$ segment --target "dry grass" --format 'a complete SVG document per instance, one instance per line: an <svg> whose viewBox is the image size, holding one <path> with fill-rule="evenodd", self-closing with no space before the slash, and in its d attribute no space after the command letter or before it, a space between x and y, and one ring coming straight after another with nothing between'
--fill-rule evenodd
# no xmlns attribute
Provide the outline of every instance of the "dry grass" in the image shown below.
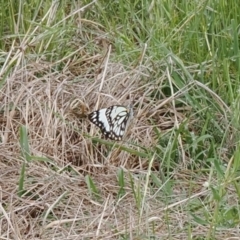
<svg viewBox="0 0 240 240"><path fill-rule="evenodd" d="M142 128L134 127L129 135L136 143L140 141L145 146L152 144L151 139L152 129L146 126L146 122L139 109L147 108L147 103L144 97L144 88L140 88L140 82L145 73L142 68L127 71L120 64L110 63L104 68L107 70L104 82L104 91L99 94L99 86L101 82L101 67L98 68L98 73L94 72L95 65L91 62L94 57L92 57L86 67L82 64L76 66L86 73L77 77L71 65L65 68L64 73L52 72L46 63L30 64L13 72L2 89L0 95L1 103L1 167L1 200L2 204L1 211L5 212L5 219L1 221L1 237L9 239L36 238L47 239L51 238L66 239L66 235L73 236L80 234L84 237L111 236L124 231L130 221L133 225L129 227L134 231L136 223L136 210L133 197L129 194L117 203L116 197L118 190L116 182L116 170L120 166L130 169L141 167L140 158L114 148L111 152L99 144L93 145L91 139L85 134L97 136L97 129L92 127L87 120L78 118L76 114L95 108L97 98L99 98L99 107L107 106L115 104L127 104L132 93L139 102L138 108L134 111ZM31 155L37 157L44 157L52 160L53 164L51 165L36 160L27 165L25 187L27 191L23 198L17 197L18 184L22 162L19 140L19 130L21 125L25 125L27 129ZM85 174L90 174L100 190L103 202L99 203L92 200L84 179ZM70 165L75 171L75 176L73 171L68 172L63 169Z"/></svg>
<svg viewBox="0 0 240 240"><path fill-rule="evenodd" d="M190 216L184 208L184 204L189 197L188 191L191 187L190 197L194 198L207 196L208 191L202 188L202 183L208 179L199 180L190 186L188 181L194 176L183 170L181 160L178 166L178 173L173 176L181 184L175 188L168 202L174 204L167 207L161 198L161 188L152 187L148 184L150 169L159 169L161 159L143 157L123 150L121 146L140 152L142 147L149 149L156 145L156 132L152 129L156 126L162 129L162 135L181 122L189 108L177 109L171 104L175 96L160 100L156 97L148 97L156 90L161 91L161 86L167 79L167 73L156 81L147 81L150 77L147 73L151 67L139 65L129 70L121 64L111 63L107 57L102 58L97 54L81 61L68 63L62 72L54 71L52 67L46 62L31 63L12 72L6 80L5 84L0 93L1 109L1 134L0 171L1 200L0 211L4 216L0 222L1 239L144 239L148 239L151 235L161 239L186 239L188 235L187 231L181 231L190 220ZM92 141L92 137L99 136L99 131L84 118L86 113L97 108L120 104L126 105L134 98L134 120L125 139L119 146ZM21 156L19 129L23 125L27 127L31 156L39 157L27 164L24 189L26 190L24 196L18 197L18 184L23 160ZM122 198L118 198L119 187L117 173L120 166L125 172L125 189L126 193ZM85 178L87 174L91 176L100 193L100 199L94 198L87 186ZM204 237L209 229L192 225L194 235ZM236 234L225 230L218 233L228 236ZM53 161L39 161L40 157ZM155 120L151 125L148 116Z"/></svg>
<svg viewBox="0 0 240 240"><path fill-rule="evenodd" d="M228 3L210 1L194 2L148 1L104 1L88 1L27 1L17 4L13 1L2 2L1 15L3 19L0 29L1 36L0 65L0 239L175 239L239 239L239 156L239 83L238 13L235 1ZM118 143L102 139L99 129L88 121L87 114L96 109L116 104L127 105L131 102L134 107L134 118L123 141ZM25 151L29 146L30 157ZM23 135L27 128L27 138Z"/></svg>

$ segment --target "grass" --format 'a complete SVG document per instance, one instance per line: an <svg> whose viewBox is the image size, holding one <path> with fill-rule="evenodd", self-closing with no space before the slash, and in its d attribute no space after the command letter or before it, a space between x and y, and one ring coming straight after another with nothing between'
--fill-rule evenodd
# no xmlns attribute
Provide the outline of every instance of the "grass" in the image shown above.
<svg viewBox="0 0 240 240"><path fill-rule="evenodd" d="M74 239L78 238L85 239L232 239L239 236L240 209L239 168L240 149L239 144L239 77L240 71L238 25L239 21L238 4L234 1L187 1L73 1L37 2L27 2L3 1L1 6L0 39L0 123L0 187L0 239ZM134 118L123 142L118 142L102 139L97 129L84 117L95 109L116 104L128 105L133 98Z"/></svg>

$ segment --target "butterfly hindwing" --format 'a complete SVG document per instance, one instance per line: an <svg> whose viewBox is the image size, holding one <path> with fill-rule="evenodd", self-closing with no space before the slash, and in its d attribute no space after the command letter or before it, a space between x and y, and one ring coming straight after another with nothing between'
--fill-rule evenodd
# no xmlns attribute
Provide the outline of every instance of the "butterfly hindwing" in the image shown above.
<svg viewBox="0 0 240 240"><path fill-rule="evenodd" d="M107 109L106 114L109 124L110 122L111 132L111 137L116 139L121 140L122 137L125 131L127 122L129 118L129 110L126 108L122 106L112 106Z"/></svg>
<svg viewBox="0 0 240 240"><path fill-rule="evenodd" d="M89 114L89 120L100 128L105 137L106 137L113 140L121 140L125 132L129 118L132 114L132 110L131 108L127 108L123 106L117 105L115 105L108 108L104 108L93 112Z"/></svg>

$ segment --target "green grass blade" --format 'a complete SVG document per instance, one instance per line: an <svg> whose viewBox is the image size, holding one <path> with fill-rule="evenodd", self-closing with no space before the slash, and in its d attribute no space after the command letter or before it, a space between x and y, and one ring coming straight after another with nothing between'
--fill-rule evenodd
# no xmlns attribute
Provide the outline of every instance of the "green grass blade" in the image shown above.
<svg viewBox="0 0 240 240"><path fill-rule="evenodd" d="M126 192L124 188L125 187L124 176L124 172L122 168L120 169L119 169L117 173L118 179L118 183L120 188L118 192L118 198L120 198L125 195Z"/></svg>
<svg viewBox="0 0 240 240"><path fill-rule="evenodd" d="M28 162L32 161L31 160L30 150L29 145L27 133L27 130L25 126L21 126L20 129L20 143L22 155L22 157Z"/></svg>
<svg viewBox="0 0 240 240"><path fill-rule="evenodd" d="M96 197L96 198L99 202L101 198L100 196L100 193L93 181L91 177L88 175L85 177L85 180L87 184L88 189L91 195L95 197Z"/></svg>
<svg viewBox="0 0 240 240"><path fill-rule="evenodd" d="M21 171L19 180L18 191L18 195L21 196L25 193L24 186L25 177L26 167L26 162L30 162L31 161L31 157L30 152L28 141L27 130L25 126L21 126L20 129L20 142L22 157L23 159Z"/></svg>

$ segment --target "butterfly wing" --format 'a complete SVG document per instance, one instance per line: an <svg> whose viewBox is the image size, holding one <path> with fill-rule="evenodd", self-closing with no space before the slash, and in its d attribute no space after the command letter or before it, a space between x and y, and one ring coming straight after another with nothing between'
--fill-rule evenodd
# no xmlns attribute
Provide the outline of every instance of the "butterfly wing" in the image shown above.
<svg viewBox="0 0 240 240"><path fill-rule="evenodd" d="M89 120L101 129L101 130L104 135L104 132L109 132L110 130L110 126L108 122L108 120L106 116L106 112L107 108L102 108L104 109L97 110L93 112L88 115Z"/></svg>
<svg viewBox="0 0 240 240"><path fill-rule="evenodd" d="M127 108L123 106L115 105L108 108L101 109L93 112L89 114L89 120L100 128L102 133L108 138L112 140L121 140L124 134L128 124L129 117L132 116L132 108Z"/></svg>
<svg viewBox="0 0 240 240"><path fill-rule="evenodd" d="M109 107L106 111L106 115L109 123L110 125L110 131L108 135L108 138L115 140L121 140L125 132L127 125L127 124L129 117L129 109L123 106L117 106L116 105Z"/></svg>

